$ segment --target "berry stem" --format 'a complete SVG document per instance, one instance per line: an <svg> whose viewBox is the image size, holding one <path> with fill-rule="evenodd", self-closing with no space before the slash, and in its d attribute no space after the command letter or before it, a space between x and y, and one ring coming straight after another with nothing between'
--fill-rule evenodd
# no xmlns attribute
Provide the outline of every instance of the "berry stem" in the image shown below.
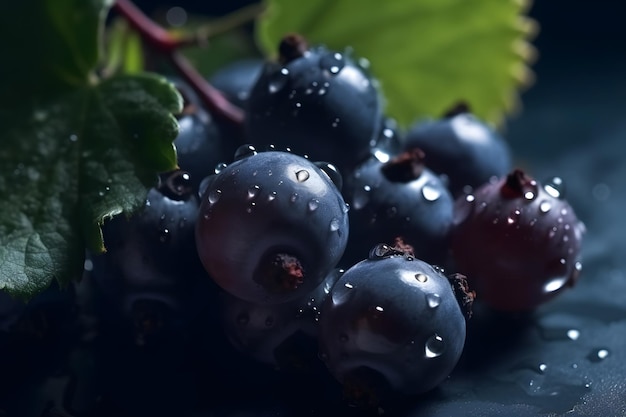
<svg viewBox="0 0 626 417"><path fill-rule="evenodd" d="M238 128L243 126L244 114L242 110L227 100L221 92L213 87L194 67L185 56L178 51L182 47L190 45L198 41L194 37L176 38L148 17L130 0L116 0L113 7L137 31L148 45L161 54L167 57L174 68L181 76L197 93L212 115Z"/></svg>

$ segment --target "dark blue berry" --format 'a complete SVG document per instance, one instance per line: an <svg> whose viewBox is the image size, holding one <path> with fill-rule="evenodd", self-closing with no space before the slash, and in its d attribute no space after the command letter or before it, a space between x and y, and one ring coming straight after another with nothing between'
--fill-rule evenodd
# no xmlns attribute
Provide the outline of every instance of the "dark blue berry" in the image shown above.
<svg viewBox="0 0 626 417"><path fill-rule="evenodd" d="M208 78L211 85L221 91L230 102L243 108L249 96L251 90L261 73L264 63L262 59L249 58L235 61L220 68Z"/></svg>
<svg viewBox="0 0 626 417"><path fill-rule="evenodd" d="M298 154L307 155L312 159L332 162L343 172L344 168L355 164L367 155L372 141L377 139L382 119L381 113L382 103L375 83L365 69L357 63L348 51L342 52L331 50L323 46L307 47L300 38L287 36L281 44L281 56L279 62L267 62L258 80L251 91L247 106L246 126L249 142L260 148L271 143L283 149L288 147Z"/></svg>
<svg viewBox="0 0 626 417"><path fill-rule="evenodd" d="M430 263L443 264L447 255L448 238L453 218L453 199L448 190L437 175L423 165L422 154L415 150L396 155L385 163L373 156L358 166L345 178L344 195L350 206L350 235L348 247L341 267L346 267L366 257L370 248L380 242L393 242L398 239L413 247L414 255ZM390 155L382 154L386 160Z"/></svg>
<svg viewBox="0 0 626 417"><path fill-rule="evenodd" d="M227 336L236 349L260 362L268 364L282 370L293 371L306 371L317 358L317 341L320 306L344 270L334 269L328 275L314 290L300 298L286 303L267 305L259 305L242 300L226 292L222 294L220 306L222 322Z"/></svg>
<svg viewBox="0 0 626 417"><path fill-rule="evenodd" d="M179 168L189 173L193 187L198 190L200 181L205 177L214 173L215 167L221 162L229 159L240 144L240 138L230 129L213 118L206 109L193 90L185 83L177 79L172 80L184 99L184 107L182 113L178 115L179 131L174 141L176 148Z"/></svg>
<svg viewBox="0 0 626 417"><path fill-rule="evenodd" d="M449 278L443 275L441 270L411 256L399 249L382 244L375 247L368 258L347 269L334 286L322 306L320 318L320 354L330 371L343 386L349 400L357 405L375 406L396 398L424 393L439 385L454 369L464 347L466 331L466 319ZM474 295L468 291L465 295L471 304ZM465 277L456 276L460 281Z"/></svg>
<svg viewBox="0 0 626 417"><path fill-rule="evenodd" d="M92 273L103 321L118 325L120 320L139 345L145 343L149 337L159 338L174 330L178 330L199 311L207 300L211 281L201 264L196 250L194 233L199 204L188 173L179 170L163 175L159 186L150 189L144 208L129 216L118 216L103 225L104 240L107 250L105 254L92 256L93 268Z"/></svg>
<svg viewBox="0 0 626 417"><path fill-rule="evenodd" d="M344 251L348 237L348 211L340 192L327 174L310 161L293 153L273 151L257 152L247 147L241 156L209 180L203 195L196 232L197 247L205 268L220 286L237 297L257 304L269 304L298 299L315 288L336 265Z"/></svg>
<svg viewBox="0 0 626 417"><path fill-rule="evenodd" d="M455 197L462 194L464 187L475 188L487 182L493 177L501 177L511 170L511 156L509 147L505 140L495 129L479 119L471 113L467 107L461 106L452 111L442 118L434 120L421 120L414 123L407 132L404 145L406 150L418 146L425 154L425 164L436 173L447 177L449 189Z"/></svg>

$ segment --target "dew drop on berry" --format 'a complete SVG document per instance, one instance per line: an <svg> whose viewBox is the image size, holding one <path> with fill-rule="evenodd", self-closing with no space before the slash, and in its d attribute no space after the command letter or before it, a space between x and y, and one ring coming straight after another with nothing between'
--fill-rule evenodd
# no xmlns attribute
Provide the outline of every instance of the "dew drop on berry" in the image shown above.
<svg viewBox="0 0 626 417"><path fill-rule="evenodd" d="M587 359L591 361L592 362L599 362L605 359L609 356L610 356L610 352L608 349L604 348L596 348L598 349L594 349L587 355Z"/></svg>
<svg viewBox="0 0 626 417"><path fill-rule="evenodd" d="M274 94L280 91L284 88L288 81L289 74L289 70L286 68L282 68L281 70L273 74L270 79L268 85L268 89L269 93Z"/></svg>
<svg viewBox="0 0 626 417"><path fill-rule="evenodd" d="M565 191L565 187L563 181L560 177L554 177L544 183L544 190L550 195L555 198L562 199L564 198Z"/></svg>
<svg viewBox="0 0 626 417"><path fill-rule="evenodd" d="M310 175L308 171L303 169L296 172L296 178L298 182L303 182L309 179Z"/></svg>
<svg viewBox="0 0 626 417"><path fill-rule="evenodd" d="M557 277L547 282L544 286L544 291L547 293L551 293L556 291L560 289L564 286L568 279L567 277Z"/></svg>
<svg viewBox="0 0 626 417"><path fill-rule="evenodd" d="M421 191L424 198L428 201L433 202L439 199L441 195L441 191L435 187L430 184L426 184L422 187Z"/></svg>
<svg viewBox="0 0 626 417"><path fill-rule="evenodd" d="M293 193L290 197L290 202L292 203L296 203L296 200L297 202L299 196L298 195L297 193Z"/></svg>
<svg viewBox="0 0 626 417"><path fill-rule="evenodd" d="M546 213L550 211L552 207L551 203L547 201L542 201L539 206L539 211L542 213Z"/></svg>
<svg viewBox="0 0 626 417"><path fill-rule="evenodd" d="M210 204L214 204L218 202L220 198L222 193L221 190L217 189L214 189L210 191L208 195L208 201Z"/></svg>
<svg viewBox="0 0 626 417"><path fill-rule="evenodd" d="M336 166L330 163L326 162L315 162L314 164L328 176L330 180L334 183L338 190L341 190L343 185L343 180L342 176Z"/></svg>
<svg viewBox="0 0 626 417"><path fill-rule="evenodd" d="M340 226L340 223L338 219L334 218L333 218L330 223L330 225L329 227L331 232L335 232L339 230Z"/></svg>
<svg viewBox="0 0 626 417"><path fill-rule="evenodd" d="M169 229L165 228L159 231L159 241L162 243L167 243L171 237Z"/></svg>
<svg viewBox="0 0 626 417"><path fill-rule="evenodd" d="M435 335L430 336L426 342L425 347L425 358L435 358L443 354L445 347L445 343L442 337L437 334L433 334Z"/></svg>
<svg viewBox="0 0 626 417"><path fill-rule="evenodd" d="M253 146L249 144L245 144L238 147L234 154L234 160L240 160L257 154L256 148Z"/></svg>
<svg viewBox="0 0 626 417"><path fill-rule="evenodd" d="M441 301L441 298L438 294L434 293L429 293L427 294L426 295L426 299L428 307L432 309L436 308L440 305Z"/></svg>
<svg viewBox="0 0 626 417"><path fill-rule="evenodd" d="M336 52L332 52L325 55L320 58L320 67L325 70L334 75L339 73L345 65L345 61L341 53Z"/></svg>
<svg viewBox="0 0 626 417"><path fill-rule="evenodd" d="M269 193L268 197L268 201L273 201L275 200L277 196L277 192L275 191L271 191L273 192Z"/></svg>
<svg viewBox="0 0 626 417"><path fill-rule="evenodd" d="M428 276L424 274L420 273L416 274L415 275L415 279L419 282L424 283L428 280Z"/></svg>
<svg viewBox="0 0 626 417"><path fill-rule="evenodd" d="M319 200L317 199L312 199L308 202L307 207L308 211L311 212L316 211L319 206Z"/></svg>
<svg viewBox="0 0 626 417"><path fill-rule="evenodd" d="M248 192L247 193L248 199L252 199L256 197L258 194L260 190L260 187L257 185L253 185L248 188Z"/></svg>

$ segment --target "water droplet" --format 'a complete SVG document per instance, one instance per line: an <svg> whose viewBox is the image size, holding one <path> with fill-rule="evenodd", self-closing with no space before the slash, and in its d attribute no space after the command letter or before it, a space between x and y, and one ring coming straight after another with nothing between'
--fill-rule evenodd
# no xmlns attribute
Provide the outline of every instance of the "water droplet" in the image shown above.
<svg viewBox="0 0 626 417"><path fill-rule="evenodd" d="M332 74L338 74L345 65L345 61L342 54L336 52L334 53L329 53L325 55L320 58L320 67L324 70L328 71Z"/></svg>
<svg viewBox="0 0 626 417"><path fill-rule="evenodd" d="M247 196L248 194L248 199L252 199L256 197L258 194L260 190L260 188L258 185L254 185L248 188Z"/></svg>
<svg viewBox="0 0 626 417"><path fill-rule="evenodd" d="M530 190L525 192L524 197L525 199L530 201L534 199L536 196L535 192Z"/></svg>
<svg viewBox="0 0 626 417"><path fill-rule="evenodd" d="M610 354L609 350L605 348L596 348L598 349L594 349L587 355L587 359L588 359L592 362L599 362L607 358Z"/></svg>
<svg viewBox="0 0 626 417"><path fill-rule="evenodd" d="M518 220L521 213L522 212L518 209L515 209L507 218L507 223L508 225L512 225L516 223Z"/></svg>
<svg viewBox="0 0 626 417"><path fill-rule="evenodd" d="M76 142L78 140L78 136L76 134L72 134L69 136L69 140L72 142Z"/></svg>
<svg viewBox="0 0 626 417"><path fill-rule="evenodd" d="M283 68L278 72L276 72L271 75L268 85L268 90L270 94L274 94L278 92L284 88L288 81L289 77L289 71L287 68Z"/></svg>
<svg viewBox="0 0 626 417"><path fill-rule="evenodd" d="M337 167L333 164L326 162L315 162L314 164L327 175L330 179L335 185L337 189L341 191L343 184L343 178Z"/></svg>
<svg viewBox="0 0 626 417"><path fill-rule="evenodd" d="M424 198L428 201L435 201L440 198L441 194L440 190L434 186L430 184L426 184L422 187L421 191Z"/></svg>
<svg viewBox="0 0 626 417"><path fill-rule="evenodd" d="M423 283L427 282L428 278L428 276L424 274L420 273L416 273L418 274L415 274L415 279L419 282Z"/></svg>
<svg viewBox="0 0 626 417"><path fill-rule="evenodd" d="M339 118L335 118L333 122L331 124L332 127L334 128L338 127L340 120Z"/></svg>
<svg viewBox="0 0 626 417"><path fill-rule="evenodd" d="M159 240L161 243L165 243L169 241L171 237L171 235L169 229L165 228L159 231Z"/></svg>
<svg viewBox="0 0 626 417"><path fill-rule="evenodd" d="M208 195L208 201L210 204L214 204L218 202L221 196L222 191L218 189L214 189L210 191Z"/></svg>
<svg viewBox="0 0 626 417"><path fill-rule="evenodd" d="M290 197L290 201L291 203L295 203L298 199L298 195L297 193L293 193Z"/></svg>
<svg viewBox="0 0 626 417"><path fill-rule="evenodd" d="M368 185L366 185L361 188L357 188L354 193L352 199L353 199L352 204L355 210L359 210L366 206L370 198L369 194L372 188Z"/></svg>
<svg viewBox="0 0 626 417"><path fill-rule="evenodd" d="M445 343L442 337L434 333L426 342L425 347L425 354L426 358L434 358L439 356L444 353L445 347Z"/></svg>
<svg viewBox="0 0 626 417"><path fill-rule="evenodd" d="M375 246L370 250L368 258L371 260L375 260L384 258L392 255L398 252L392 248L392 247L384 243L380 243Z"/></svg>
<svg viewBox="0 0 626 417"><path fill-rule="evenodd" d="M333 218L330 223L330 231L333 232L338 231L340 227L340 223L338 219L334 218Z"/></svg>
<svg viewBox="0 0 626 417"><path fill-rule="evenodd" d="M224 162L220 162L222 163L219 163L215 166L214 171L215 174L219 174L222 171L227 167L227 164Z"/></svg>
<svg viewBox="0 0 626 417"><path fill-rule="evenodd" d="M539 364L538 368L540 373L545 373L545 372L547 369L547 364L543 363L542 363L540 364Z"/></svg>
<svg viewBox="0 0 626 417"><path fill-rule="evenodd" d="M544 286L544 291L548 293L554 292L562 288L568 280L567 277L557 277L547 282Z"/></svg>
<svg viewBox="0 0 626 417"><path fill-rule="evenodd" d="M248 144L244 144L237 148L237 149L234 154L234 160L240 160L257 154L256 148L252 145Z"/></svg>
<svg viewBox="0 0 626 417"><path fill-rule="evenodd" d="M308 211L311 212L315 211L319 206L319 199L314 198L309 201L307 205Z"/></svg>
<svg viewBox="0 0 626 417"><path fill-rule="evenodd" d="M542 201L539 206L539 211L542 213L546 213L550 211L552 207L551 203L547 201Z"/></svg>
<svg viewBox="0 0 626 417"><path fill-rule="evenodd" d="M565 187L563 181L560 177L554 177L549 180L544 182L544 190L550 195L555 198L563 199L565 192Z"/></svg>
<svg viewBox="0 0 626 417"><path fill-rule="evenodd" d="M568 329L566 333L567 337L571 340L577 340L580 336L580 331L576 329Z"/></svg>
<svg viewBox="0 0 626 417"><path fill-rule="evenodd" d="M433 309L439 306L441 302L441 298L438 294L434 293L428 293L427 295L426 293L426 298L427 304L429 308Z"/></svg>
<svg viewBox="0 0 626 417"><path fill-rule="evenodd" d="M277 193L276 191L272 191L268 196L268 201L273 201L277 197Z"/></svg>
<svg viewBox="0 0 626 417"><path fill-rule="evenodd" d="M465 196L465 200L470 203L475 201L475 196L472 194L468 194Z"/></svg>
<svg viewBox="0 0 626 417"><path fill-rule="evenodd" d="M565 327L558 327L554 328L548 327L549 328L541 327L540 332L541 336L546 340L550 341L567 340L573 341L578 340L580 336L580 332L578 329Z"/></svg>
<svg viewBox="0 0 626 417"><path fill-rule="evenodd" d="M84 264L84 270L90 272L88 271L92 271L94 266L92 260L90 259L85 259Z"/></svg>
<svg viewBox="0 0 626 417"><path fill-rule="evenodd" d="M295 173L297 181L299 182L303 182L309 179L310 175L308 171L303 169L301 170L300 170Z"/></svg>

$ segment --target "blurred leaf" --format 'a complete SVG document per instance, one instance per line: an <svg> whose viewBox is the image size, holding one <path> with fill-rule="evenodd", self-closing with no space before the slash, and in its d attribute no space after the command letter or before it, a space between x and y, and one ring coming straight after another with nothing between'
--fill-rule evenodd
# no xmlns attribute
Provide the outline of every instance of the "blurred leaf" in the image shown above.
<svg viewBox="0 0 626 417"><path fill-rule="evenodd" d="M275 56L278 42L285 33L294 32L304 35L312 44L325 44L331 48L341 51L350 46L355 54L370 61L372 72L379 81L387 104L387 113L405 125L420 117L438 117L458 101L463 100L469 104L476 115L488 121L498 122L517 105L519 89L529 84L532 74L528 66L534 52L529 41L535 26L524 14L528 6L528 0L398 0L383 2L376 0L314 0L306 2L297 2L285 0L267 0L267 11L257 24L257 40L269 58Z"/></svg>
<svg viewBox="0 0 626 417"><path fill-rule="evenodd" d="M144 70L143 47L141 37L136 31L128 31L125 40L125 48L123 73L128 74L133 74L138 73Z"/></svg>
<svg viewBox="0 0 626 417"><path fill-rule="evenodd" d="M145 69L143 44L140 35L130 27L125 19L117 16L108 27L106 33L106 53L104 57L105 61L101 73L106 77L117 73L128 74L132 74L140 72Z"/></svg>

